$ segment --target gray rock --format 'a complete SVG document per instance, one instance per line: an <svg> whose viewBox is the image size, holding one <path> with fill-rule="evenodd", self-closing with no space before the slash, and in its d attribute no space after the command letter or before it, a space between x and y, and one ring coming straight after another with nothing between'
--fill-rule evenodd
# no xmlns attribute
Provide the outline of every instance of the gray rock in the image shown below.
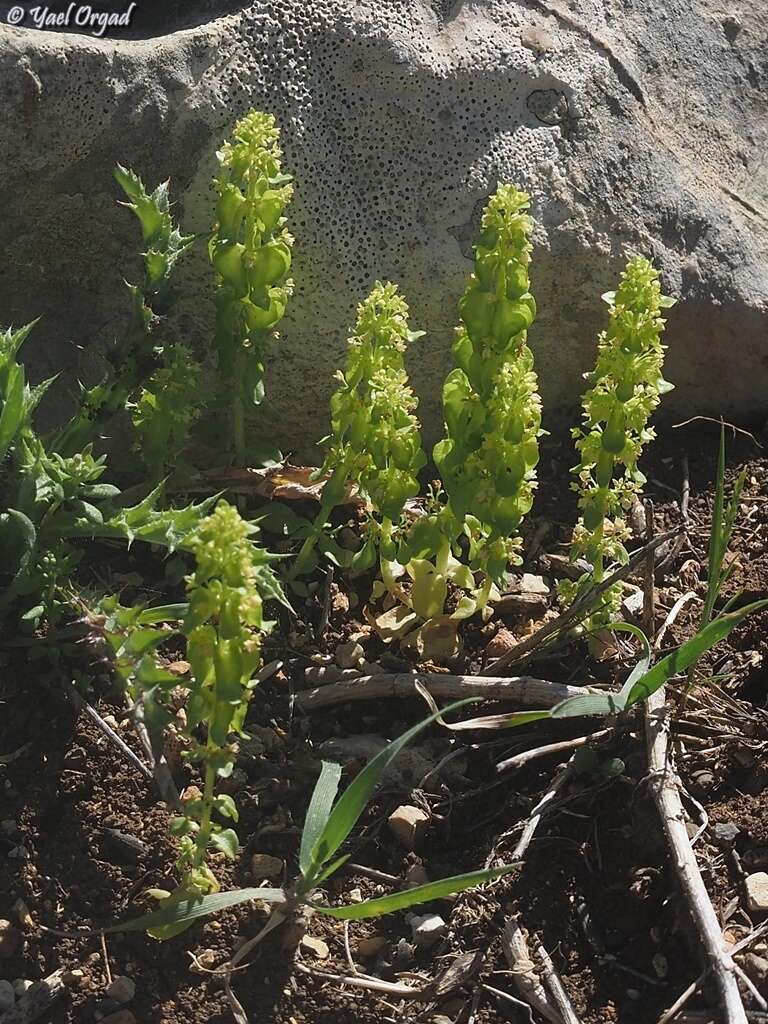
<svg viewBox="0 0 768 1024"><path fill-rule="evenodd" d="M719 845L732 845L736 840L740 834L741 830L738 826L730 822L713 824L711 834L713 841Z"/></svg>
<svg viewBox="0 0 768 1024"><path fill-rule="evenodd" d="M743 955L743 965L746 972L752 981L763 988L768 980L768 959L752 952L748 952Z"/></svg>
<svg viewBox="0 0 768 1024"><path fill-rule="evenodd" d="M327 429L327 402L357 304L377 277L398 279L410 301L414 326L428 330L410 359L428 444L437 432L442 381L482 204L499 179L515 181L531 192L537 227L532 278L540 312L531 334L544 394L547 426L570 420L605 314L599 295L612 287L628 252L650 254L663 271L665 289L681 300L669 314L669 376L678 386L663 405L670 415L763 413L768 384L768 202L768 93L763 51L768 17L764 5L750 4L725 21L720 4L630 5L617 18L594 0L546 20L537 7L501 0L467 4L414 0L407 4L380 4L370 0L254 0L236 13L211 18L181 32L136 41L3 27L0 58L2 80L0 242L6 256L0 289L3 322L18 324L43 315L27 350L33 380L65 369L70 379L94 380L93 349L121 332L129 313L122 278L139 279L137 226L118 200L111 172L117 161L134 166L149 184L170 177L185 231L208 232L213 217L209 184L218 147L236 117L252 106L273 110L284 130L285 164L299 182L289 219L297 240L293 275L297 289L268 360L267 395L261 434L305 453ZM177 275L186 295L173 318L183 337L204 347L212 333L211 273L201 245ZM63 414L67 390L62 382L54 390Z"/></svg>
<svg viewBox="0 0 768 1024"><path fill-rule="evenodd" d="M0 919L0 958L8 958L12 956L20 949L22 942L22 933L9 921L5 919Z"/></svg>
<svg viewBox="0 0 768 1024"><path fill-rule="evenodd" d="M32 987L34 983L28 979L17 978L12 983L13 988L16 998L20 998L25 995L28 990Z"/></svg>
<svg viewBox="0 0 768 1024"><path fill-rule="evenodd" d="M13 985L8 980L0 980L0 1013L3 1013L13 1007L15 1003L15 994Z"/></svg>
<svg viewBox="0 0 768 1024"><path fill-rule="evenodd" d="M136 989L135 983L130 977L124 976L117 976L109 985L106 990L107 996L121 1004L126 1004L132 1001L135 995Z"/></svg>

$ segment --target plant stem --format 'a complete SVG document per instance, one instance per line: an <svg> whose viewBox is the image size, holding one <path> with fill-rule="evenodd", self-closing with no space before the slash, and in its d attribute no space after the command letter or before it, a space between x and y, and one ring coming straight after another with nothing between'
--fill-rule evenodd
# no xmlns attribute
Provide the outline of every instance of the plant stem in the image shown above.
<svg viewBox="0 0 768 1024"><path fill-rule="evenodd" d="M197 837L195 854L192 867L200 867L204 861L207 847L210 838L212 826L212 812L216 771L210 760L206 766L205 780L203 798L203 807L200 824L200 828ZM213 752L210 741L206 750Z"/></svg>

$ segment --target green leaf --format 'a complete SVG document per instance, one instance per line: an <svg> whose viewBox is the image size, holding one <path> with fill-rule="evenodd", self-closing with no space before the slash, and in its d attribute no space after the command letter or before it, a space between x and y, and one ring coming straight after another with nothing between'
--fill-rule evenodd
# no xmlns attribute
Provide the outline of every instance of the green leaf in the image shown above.
<svg viewBox="0 0 768 1024"><path fill-rule="evenodd" d="M234 860L237 856L239 848L239 839L233 829L225 829L221 831L212 833L210 839L210 843L226 855L229 859Z"/></svg>
<svg viewBox="0 0 768 1024"><path fill-rule="evenodd" d="M237 822L239 818L239 812L232 796L228 794L220 794L215 798L214 805L219 814L232 820Z"/></svg>
<svg viewBox="0 0 768 1024"><path fill-rule="evenodd" d="M195 898L185 898L173 903L168 903L156 911L104 929L105 933L138 931L176 925L187 925L198 918L221 911L237 904L259 900L269 903L280 903L285 901L285 892L281 889L259 888L246 888L217 893Z"/></svg>
<svg viewBox="0 0 768 1024"><path fill-rule="evenodd" d="M17 364L12 364L8 369L4 395L2 395L2 410L0 414L0 460L4 457L10 445L14 439L23 421L25 409L24 396L25 387L23 368Z"/></svg>
<svg viewBox="0 0 768 1024"><path fill-rule="evenodd" d="M144 626L153 625L159 622L169 622L178 621L184 618L188 610L188 603L179 603L153 607L145 609L138 615L136 620L137 624Z"/></svg>
<svg viewBox="0 0 768 1024"><path fill-rule="evenodd" d="M392 742L363 768L336 803L321 834L312 851L311 864L308 874L313 875L320 867L328 862L351 832L364 810L384 772L407 744L439 717L457 709L477 702L478 698L470 698L452 704L425 719Z"/></svg>
<svg viewBox="0 0 768 1024"><path fill-rule="evenodd" d="M608 716L612 714L617 714L624 710L624 703L620 699L619 694L613 693L609 694L589 694L568 698L551 709L551 717L555 719L588 716Z"/></svg>
<svg viewBox="0 0 768 1024"><path fill-rule="evenodd" d="M731 633L746 617L768 606L768 598L750 604L738 610L718 616L702 629L690 640L659 662L647 673L635 682L627 698L627 707L648 697L655 692L671 678L683 672L694 663L708 650Z"/></svg>
<svg viewBox="0 0 768 1024"><path fill-rule="evenodd" d="M518 866L514 864L494 869L480 870L446 878L407 890L344 907L328 907L311 903L313 909L328 916L339 919L354 920L377 917L413 906L440 899L506 875Z"/></svg>
<svg viewBox="0 0 768 1024"><path fill-rule="evenodd" d="M312 863L312 852L329 818L333 804L337 794L342 771L340 763L322 761L321 772L316 784L305 819L301 842L299 865L302 875L306 876Z"/></svg>

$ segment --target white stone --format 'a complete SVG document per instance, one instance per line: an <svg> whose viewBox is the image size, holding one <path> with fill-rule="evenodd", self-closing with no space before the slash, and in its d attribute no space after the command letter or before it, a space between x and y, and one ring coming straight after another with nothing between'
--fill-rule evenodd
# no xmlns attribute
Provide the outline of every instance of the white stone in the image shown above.
<svg viewBox="0 0 768 1024"><path fill-rule="evenodd" d="M327 959L330 954L329 948L326 942L320 938L309 935L304 935L299 943L302 951L311 955L318 959Z"/></svg>
<svg viewBox="0 0 768 1024"><path fill-rule="evenodd" d="M424 915L413 915L410 919L413 941L418 948L429 948L447 935L448 927L443 918L436 914L426 914Z"/></svg>
<svg viewBox="0 0 768 1024"><path fill-rule="evenodd" d="M338 666L342 669L356 669L361 660L364 658L364 651L362 646L356 642L350 642L338 645L335 652L335 659Z"/></svg>
<svg viewBox="0 0 768 1024"><path fill-rule="evenodd" d="M745 886L747 898L747 904L750 911L757 912L764 912L768 911L768 873L762 871L747 875L745 881Z"/></svg>

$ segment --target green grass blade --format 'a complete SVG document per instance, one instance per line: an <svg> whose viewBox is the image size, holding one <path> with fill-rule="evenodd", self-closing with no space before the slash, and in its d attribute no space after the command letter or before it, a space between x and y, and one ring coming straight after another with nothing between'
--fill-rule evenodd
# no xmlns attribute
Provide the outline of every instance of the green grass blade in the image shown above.
<svg viewBox="0 0 768 1024"><path fill-rule="evenodd" d="M443 879L410 889L351 905L337 908L311 904L312 908L321 913L338 919L355 920L377 917L413 906L446 897L500 877L509 873L517 866L513 864L494 869L480 870Z"/></svg>
<svg viewBox="0 0 768 1024"><path fill-rule="evenodd" d="M589 694L568 698L553 708L551 712L551 717L556 719L587 716L604 717L624 711L624 704L619 701L619 694Z"/></svg>
<svg viewBox="0 0 768 1024"><path fill-rule="evenodd" d="M723 529L725 472L725 438L724 425L722 422L719 447L715 494L712 517L710 539L708 551L707 589L702 616L702 625L706 625L710 620L720 587L720 574L725 553Z"/></svg>
<svg viewBox="0 0 768 1024"><path fill-rule="evenodd" d="M167 926L185 926L196 919L228 908L240 903L259 900L270 903L281 903L286 899L283 889L259 888L246 888L216 893L197 898L187 898L172 902L168 901L156 911L104 929L106 933L136 931L160 928Z"/></svg>
<svg viewBox="0 0 768 1024"><path fill-rule="evenodd" d="M471 703L477 703L477 697L456 702L428 717L389 744L361 770L336 803L312 852L310 876L328 862L349 835L366 807L381 777L387 768L407 744L439 717Z"/></svg>
<svg viewBox="0 0 768 1024"><path fill-rule="evenodd" d="M657 690L672 677L683 672L692 665L707 651L725 637L748 616L768 606L768 598L745 606L738 610L721 615L714 619L702 629L690 640L659 662L640 679L636 681L627 698L627 707L645 699Z"/></svg>
<svg viewBox="0 0 768 1024"><path fill-rule="evenodd" d="M307 875L312 864L312 853L328 821L336 797L341 776L341 765L334 762L322 761L321 771L314 790L305 819L301 842L299 861L300 870L303 876Z"/></svg>
<svg viewBox="0 0 768 1024"><path fill-rule="evenodd" d="M137 624L142 625L153 625L159 622L173 622L183 619L187 612L189 607L188 603L180 603L151 607L144 610L137 617Z"/></svg>

